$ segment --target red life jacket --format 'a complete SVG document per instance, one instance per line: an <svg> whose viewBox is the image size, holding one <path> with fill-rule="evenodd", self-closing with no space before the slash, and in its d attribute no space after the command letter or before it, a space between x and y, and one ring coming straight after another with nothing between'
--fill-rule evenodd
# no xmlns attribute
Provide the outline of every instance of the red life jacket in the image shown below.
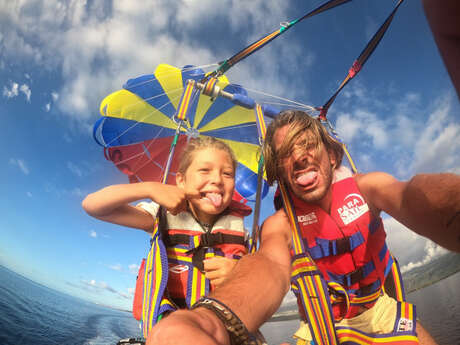
<svg viewBox="0 0 460 345"><path fill-rule="evenodd" d="M370 308L376 300L370 301L363 297L374 295L378 296L378 292L384 283L387 274L391 267L392 261L385 240L386 236L381 218L373 216L369 210L368 206L360 192L353 177L348 177L332 184L332 200L330 214L326 213L323 209L316 205L308 204L291 194L298 222L305 246L326 280L338 283L346 289L352 301L351 306L346 313L343 303L333 304L334 318L344 317L349 318L357 315L360 304ZM304 310L300 307L302 316L306 319ZM355 301L365 301L360 303Z"/></svg>
<svg viewBox="0 0 460 345"><path fill-rule="evenodd" d="M214 288L206 279L205 286L192 287L192 283L200 285L204 280L203 264L201 260L214 256L223 256L236 260L248 253L246 234L244 228L243 217L249 215L252 210L247 206L233 201L228 209L214 224L210 231L206 231L189 212L183 212L175 216L167 212L166 217L166 234L163 232L168 255L168 280L166 290L169 297L180 307L190 307L197 298L201 297ZM193 277L194 273L200 277Z"/></svg>

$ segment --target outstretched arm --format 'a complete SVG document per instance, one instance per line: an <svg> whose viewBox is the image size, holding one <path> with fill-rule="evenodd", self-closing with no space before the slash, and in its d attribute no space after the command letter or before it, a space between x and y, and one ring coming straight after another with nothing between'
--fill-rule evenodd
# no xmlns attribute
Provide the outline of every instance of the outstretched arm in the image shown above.
<svg viewBox="0 0 460 345"><path fill-rule="evenodd" d="M151 231L154 220L151 214L139 207L128 205L132 202L144 199L150 199L163 206L172 213L175 214L186 210L186 198L189 197L184 191L176 186L158 183L159 182L139 182L141 183L115 185L109 186L90 194L83 200L82 205L86 212L90 215L101 220L125 226Z"/></svg>
<svg viewBox="0 0 460 345"><path fill-rule="evenodd" d="M260 249L255 254L244 256L237 264L231 274L211 295L229 307L243 322L250 332L255 332L278 308L289 287L291 267L290 262L290 252L291 234L288 220L283 211L279 211L265 221L262 233ZM172 313L151 330L147 343L149 345L168 344L160 340L169 339L172 344L179 340L182 344L196 344L196 339L203 339L203 344L228 344L229 340L223 325L213 313L203 308L198 308L191 311L181 311ZM177 329L182 329L179 335ZM186 331L182 331L184 325Z"/></svg>
<svg viewBox="0 0 460 345"><path fill-rule="evenodd" d="M216 289L212 296L229 306L240 318L251 332L255 331L278 309L283 298L289 289L291 268L290 255L291 236L289 223L284 211L279 211L264 222L261 237L261 243L259 251L254 254L243 257L235 267L230 278L220 287Z"/></svg>
<svg viewBox="0 0 460 345"><path fill-rule="evenodd" d="M399 181L390 175L380 172L354 176L358 186L372 209L378 211L383 210L415 232L430 239L444 247L450 250L460 252L460 175L446 173L438 174L420 174L405 182Z"/></svg>

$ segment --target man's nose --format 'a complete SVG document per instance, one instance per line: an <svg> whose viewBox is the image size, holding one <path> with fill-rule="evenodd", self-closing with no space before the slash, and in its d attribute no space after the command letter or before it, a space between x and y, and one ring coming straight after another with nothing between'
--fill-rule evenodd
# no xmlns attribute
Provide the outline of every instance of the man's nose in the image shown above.
<svg viewBox="0 0 460 345"><path fill-rule="evenodd" d="M309 156L306 150L300 149L298 149L293 151L292 156L295 162L302 163L306 163L308 160Z"/></svg>

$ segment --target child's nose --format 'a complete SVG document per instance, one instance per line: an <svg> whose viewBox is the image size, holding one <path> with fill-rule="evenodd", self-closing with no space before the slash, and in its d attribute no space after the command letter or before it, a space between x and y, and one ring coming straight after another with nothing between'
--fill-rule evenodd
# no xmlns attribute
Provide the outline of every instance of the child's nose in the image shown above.
<svg viewBox="0 0 460 345"><path fill-rule="evenodd" d="M216 183L214 184L218 184L222 183L222 178L221 174L217 171L216 171L211 174L211 182Z"/></svg>

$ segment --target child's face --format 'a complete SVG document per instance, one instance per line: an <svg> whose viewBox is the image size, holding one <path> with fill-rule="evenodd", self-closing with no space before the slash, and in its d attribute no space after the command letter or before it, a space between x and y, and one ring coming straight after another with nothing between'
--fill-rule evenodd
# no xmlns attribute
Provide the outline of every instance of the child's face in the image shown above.
<svg viewBox="0 0 460 345"><path fill-rule="evenodd" d="M222 150L213 148L206 148L194 152L192 161L184 175L178 173L176 179L178 186L188 191L200 193L200 197L190 199L191 206L199 220L207 223L211 223L215 220L215 216L224 211L229 205L232 199L235 181L233 164L231 158L228 153Z"/></svg>

